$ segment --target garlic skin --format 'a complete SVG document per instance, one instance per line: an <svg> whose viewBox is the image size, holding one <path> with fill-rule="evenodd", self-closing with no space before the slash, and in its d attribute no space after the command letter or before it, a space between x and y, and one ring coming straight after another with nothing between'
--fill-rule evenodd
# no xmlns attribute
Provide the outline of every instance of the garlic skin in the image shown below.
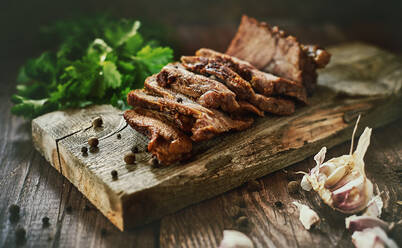
<svg viewBox="0 0 402 248"><path fill-rule="evenodd" d="M355 247L358 248L378 248L383 247L394 248L398 248L398 246L393 240L388 237L384 230L383 230L379 227L375 227L373 228L369 228L365 229L362 231L357 231L353 233L352 237L352 241Z"/></svg>
<svg viewBox="0 0 402 248"><path fill-rule="evenodd" d="M294 206L295 204L299 210L299 219L304 227L308 230L314 225L320 221L318 214L306 205L297 202L293 202Z"/></svg>
<svg viewBox="0 0 402 248"><path fill-rule="evenodd" d="M223 238L219 246L219 248L254 248L254 246L252 242L249 237L242 233L238 231L234 230L224 230L223 234Z"/></svg>
<svg viewBox="0 0 402 248"><path fill-rule="evenodd" d="M378 196L374 196L367 205L367 208L363 215L376 217L380 217L382 212L382 209L384 204L379 194Z"/></svg>
<svg viewBox="0 0 402 248"><path fill-rule="evenodd" d="M302 182L302 188L308 190L310 187L315 190L326 204L341 212L351 214L359 212L365 209L373 196L373 184L366 176L364 168L365 165L363 159L369 145L372 128L366 127L358 142L357 148L353 154L345 155L331 159L324 163L326 149L324 146L315 157L316 165L309 173L304 175ZM355 130L358 127L356 122ZM352 140L354 135L353 133Z"/></svg>

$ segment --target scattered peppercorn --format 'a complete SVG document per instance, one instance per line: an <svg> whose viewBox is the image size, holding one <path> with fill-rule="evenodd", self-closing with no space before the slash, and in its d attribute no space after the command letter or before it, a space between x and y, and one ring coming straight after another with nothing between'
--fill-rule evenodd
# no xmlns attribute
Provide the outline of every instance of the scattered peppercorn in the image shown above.
<svg viewBox="0 0 402 248"><path fill-rule="evenodd" d="M247 228L249 224L249 221L247 217L245 216L240 216L240 217L236 219L236 225L240 228Z"/></svg>
<svg viewBox="0 0 402 248"><path fill-rule="evenodd" d="M117 139L121 139L121 134L119 132L117 135Z"/></svg>
<svg viewBox="0 0 402 248"><path fill-rule="evenodd" d="M131 149L132 152L134 153L138 153L139 151L138 147L137 146L133 146Z"/></svg>
<svg viewBox="0 0 402 248"><path fill-rule="evenodd" d="M50 225L49 220L50 219L46 216L42 218L42 224L44 228L45 226L45 228L49 226Z"/></svg>
<svg viewBox="0 0 402 248"><path fill-rule="evenodd" d="M97 147L90 147L89 150L91 153L95 153L99 151L99 148Z"/></svg>
<svg viewBox="0 0 402 248"><path fill-rule="evenodd" d="M81 149L82 154L83 153L87 153L88 152L88 148L85 146L84 145Z"/></svg>
<svg viewBox="0 0 402 248"><path fill-rule="evenodd" d="M108 234L106 229L104 228L102 228L101 231L101 236L104 237Z"/></svg>
<svg viewBox="0 0 402 248"><path fill-rule="evenodd" d="M66 212L69 213L73 212L72 211L72 206L70 205L69 204L66 208Z"/></svg>
<svg viewBox="0 0 402 248"><path fill-rule="evenodd" d="M89 211L92 209L86 204L84 207L84 211Z"/></svg>
<svg viewBox="0 0 402 248"><path fill-rule="evenodd" d="M126 154L125 153L124 160L126 164L134 164L136 160L135 154L131 152L130 152Z"/></svg>
<svg viewBox="0 0 402 248"><path fill-rule="evenodd" d="M26 230L22 227L18 227L15 232L16 242L17 244L21 244L25 243L26 239Z"/></svg>
<svg viewBox="0 0 402 248"><path fill-rule="evenodd" d="M98 138L94 137L92 137L88 139L88 143L90 146L91 147L97 147L99 143L99 142Z"/></svg>
<svg viewBox="0 0 402 248"><path fill-rule="evenodd" d="M148 162L151 166L156 167L159 165L158 159L157 158L153 156Z"/></svg>
<svg viewBox="0 0 402 248"><path fill-rule="evenodd" d="M180 97L178 97L177 100L178 103L182 103L183 101L184 100Z"/></svg>
<svg viewBox="0 0 402 248"><path fill-rule="evenodd" d="M18 221L20 217L20 207L18 205L12 204L11 206L10 204L9 211L10 213L9 218L10 222L18 222Z"/></svg>
<svg viewBox="0 0 402 248"><path fill-rule="evenodd" d="M281 201L277 201L273 204L275 204L275 207L280 208L284 207L283 206L283 203Z"/></svg>
<svg viewBox="0 0 402 248"><path fill-rule="evenodd" d="M111 173L113 180L117 180L118 178L118 172L116 170L112 170Z"/></svg>
<svg viewBox="0 0 402 248"><path fill-rule="evenodd" d="M98 118L95 118L92 122L93 127L95 128L100 127L103 125L103 121L101 117L96 117Z"/></svg>
<svg viewBox="0 0 402 248"><path fill-rule="evenodd" d="M296 181L290 181L288 184L287 189L288 187L288 192L292 194L297 193L299 188L299 183Z"/></svg>
<svg viewBox="0 0 402 248"><path fill-rule="evenodd" d="M20 207L18 205L14 204L12 204L11 206L10 204L9 211L11 215L19 215L20 211Z"/></svg>
<svg viewBox="0 0 402 248"><path fill-rule="evenodd" d="M261 187L260 183L256 180L252 180L248 182L247 185L247 189L252 192L258 191L262 188Z"/></svg>

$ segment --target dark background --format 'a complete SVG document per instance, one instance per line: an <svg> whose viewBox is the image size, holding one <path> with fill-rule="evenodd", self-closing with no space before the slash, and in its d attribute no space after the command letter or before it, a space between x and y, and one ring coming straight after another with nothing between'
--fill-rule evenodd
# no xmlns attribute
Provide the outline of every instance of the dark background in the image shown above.
<svg viewBox="0 0 402 248"><path fill-rule="evenodd" d="M328 1L316 0L310 1L290 0L286 1L278 0L259 1L255 0L242 0L224 1L220 0L188 1L181 0L169 1L148 1L74 0L59 1L49 0L0 0L0 28L1 32L0 55L3 62L23 57L34 56L42 49L38 33L39 27L49 24L56 20L103 12L108 12L114 16L135 18L160 23L177 31L171 37L180 41L175 47L177 54L190 53L195 49L204 46L224 50L234 33L243 13L247 14L274 25L278 25L304 42L318 43L322 45L330 45L345 41L358 40L375 44L398 53L402 52L402 1L398 0L390 1L367 0L363 1Z"/></svg>

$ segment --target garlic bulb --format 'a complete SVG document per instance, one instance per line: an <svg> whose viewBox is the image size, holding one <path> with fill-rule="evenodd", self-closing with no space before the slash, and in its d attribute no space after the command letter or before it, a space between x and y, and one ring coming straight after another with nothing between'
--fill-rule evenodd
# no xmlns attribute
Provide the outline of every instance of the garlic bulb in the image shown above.
<svg viewBox="0 0 402 248"><path fill-rule="evenodd" d="M373 184L366 176L364 168L365 165L363 159L369 145L372 128L366 128L360 138L355 152L352 155L353 141L354 135L357 129L358 119L352 137L352 145L350 154L334 158L324 163L326 149L324 146L315 157L316 165L309 173L305 173L301 185L303 189L309 190L310 187L315 190L326 204L339 211L345 213L356 213L366 208L368 203L373 198Z"/></svg>
<svg viewBox="0 0 402 248"><path fill-rule="evenodd" d="M223 238L219 246L219 248L252 248L254 247L252 242L249 237L242 233L238 231L234 230L224 230L223 234Z"/></svg>
<svg viewBox="0 0 402 248"><path fill-rule="evenodd" d="M299 210L299 219L304 227L308 230L312 227L310 226L312 226L320 221L318 214L306 205L297 202L293 202L293 204L297 206Z"/></svg>

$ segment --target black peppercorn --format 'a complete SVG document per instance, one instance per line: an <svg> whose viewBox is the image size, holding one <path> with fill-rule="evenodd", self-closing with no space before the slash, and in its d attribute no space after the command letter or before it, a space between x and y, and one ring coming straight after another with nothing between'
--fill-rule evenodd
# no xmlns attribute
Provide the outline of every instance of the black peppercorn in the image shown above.
<svg viewBox="0 0 402 248"><path fill-rule="evenodd" d="M101 236L104 237L107 235L107 230L104 228L102 228L101 231Z"/></svg>
<svg viewBox="0 0 402 248"><path fill-rule="evenodd" d="M18 205L12 204L11 206L10 204L9 211L11 215L19 215L20 211L20 207Z"/></svg>
<svg viewBox="0 0 402 248"><path fill-rule="evenodd" d="M139 151L138 147L137 146L133 146L131 149L132 152L134 153L138 153Z"/></svg>
<svg viewBox="0 0 402 248"><path fill-rule="evenodd" d="M99 151L99 148L97 147L90 147L89 150L91 153L95 153Z"/></svg>
<svg viewBox="0 0 402 248"><path fill-rule="evenodd" d="M113 180L117 180L118 178L118 172L116 170L112 170L111 173Z"/></svg>
<svg viewBox="0 0 402 248"><path fill-rule="evenodd" d="M20 216L20 207L18 205L12 204L9 208L9 214L10 212L9 219L12 222L17 222L19 220Z"/></svg>
<svg viewBox="0 0 402 248"><path fill-rule="evenodd" d="M121 134L119 132L117 135L117 139L121 139Z"/></svg>
<svg viewBox="0 0 402 248"><path fill-rule="evenodd" d="M88 148L85 146L84 145L81 149L82 154L83 153L87 153L88 152Z"/></svg>
<svg viewBox="0 0 402 248"><path fill-rule="evenodd" d="M275 204L275 207L280 208L284 207L283 206L283 203L281 201L277 201L273 204Z"/></svg>
<svg viewBox="0 0 402 248"><path fill-rule="evenodd" d="M297 193L299 188L299 183L296 181L291 181L290 183L289 181L287 188L288 188L288 192L292 194Z"/></svg>
<svg viewBox="0 0 402 248"><path fill-rule="evenodd" d="M16 240L17 244L21 244L25 243L26 239L26 230L22 227L18 227L15 232Z"/></svg>
<svg viewBox="0 0 402 248"><path fill-rule="evenodd" d="M42 223L43 227L48 227L50 225L49 222L49 218L46 216L42 218Z"/></svg>
<svg viewBox="0 0 402 248"><path fill-rule="evenodd" d="M149 161L150 162L148 162L151 166L156 167L159 165L158 159L157 158L153 156Z"/></svg>
<svg viewBox="0 0 402 248"><path fill-rule="evenodd" d="M124 157L124 160L126 164L134 164L136 160L135 154L131 152L127 153Z"/></svg>
<svg viewBox="0 0 402 248"><path fill-rule="evenodd" d="M96 117L98 118L95 118L92 122L93 127L98 128L96 127L101 127L103 125L103 121L101 117Z"/></svg>
<svg viewBox="0 0 402 248"><path fill-rule="evenodd" d="M183 102L183 98L179 97L178 96L177 101L178 103L182 103Z"/></svg>
<svg viewBox="0 0 402 248"><path fill-rule="evenodd" d="M98 138L94 137L92 137L88 139L88 143L90 146L91 147L97 147L99 143L99 142Z"/></svg>

